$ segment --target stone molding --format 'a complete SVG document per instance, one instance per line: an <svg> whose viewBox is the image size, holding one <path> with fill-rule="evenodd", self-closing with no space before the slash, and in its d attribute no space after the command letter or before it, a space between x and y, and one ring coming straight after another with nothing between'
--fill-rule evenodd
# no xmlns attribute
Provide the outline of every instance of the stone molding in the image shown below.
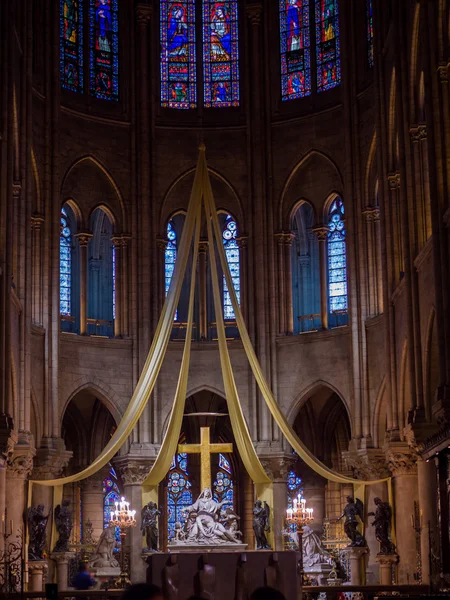
<svg viewBox="0 0 450 600"><path fill-rule="evenodd" d="M291 455L278 455L280 456L266 457L260 457L260 461L265 471L272 481L277 482L286 482L288 478L288 475L297 461L297 458Z"/></svg>
<svg viewBox="0 0 450 600"><path fill-rule="evenodd" d="M313 233L317 238L319 242L327 241L328 237L329 229L329 227L324 225L316 225L318 226L314 226L311 230Z"/></svg>
<svg viewBox="0 0 450 600"><path fill-rule="evenodd" d="M446 63L439 65L437 70L438 72L439 79L441 83L447 83L449 78L449 63L445 64Z"/></svg>
<svg viewBox="0 0 450 600"><path fill-rule="evenodd" d="M39 230L44 222L45 220L43 216L39 214L35 214L31 216L31 228L34 229Z"/></svg>
<svg viewBox="0 0 450 600"><path fill-rule="evenodd" d="M364 216L367 223L374 222L378 222L380 219L380 211L379 207L372 207L368 206L362 211L362 215Z"/></svg>
<svg viewBox="0 0 450 600"><path fill-rule="evenodd" d="M92 233L85 232L81 232L74 235L74 237L78 240L80 247L87 247L90 239L94 236L93 235Z"/></svg>
<svg viewBox="0 0 450 600"><path fill-rule="evenodd" d="M120 475L122 481L125 486L132 485L142 485L148 474L154 462L155 458L132 458L125 456L116 458L113 462L115 467Z"/></svg>
<svg viewBox="0 0 450 600"><path fill-rule="evenodd" d="M252 4L247 5L246 9L247 15L252 25L260 25L262 17L263 9L262 4L258 3Z"/></svg>
<svg viewBox="0 0 450 600"><path fill-rule="evenodd" d="M33 471L33 479L44 480L52 479L60 477L64 468L68 465L70 460L73 456L73 452L64 449L42 448L37 450Z"/></svg>
<svg viewBox="0 0 450 600"><path fill-rule="evenodd" d="M17 438L14 434L13 428L14 424L11 415L3 412L0 416L0 465L4 465L5 461L7 461L12 457L14 450L14 446L17 441Z"/></svg>
<svg viewBox="0 0 450 600"><path fill-rule="evenodd" d="M291 233L280 232L273 235L276 242L279 246L291 246L293 242L295 239L295 235Z"/></svg>
<svg viewBox="0 0 450 600"><path fill-rule="evenodd" d="M237 243L239 248L242 249L246 249L248 245L248 236L244 235L242 235L238 237L237 236L236 241Z"/></svg>
<svg viewBox="0 0 450 600"><path fill-rule="evenodd" d="M147 23L151 20L152 14L152 6L147 4L138 4L136 7L136 13L137 21L142 24L146 24Z"/></svg>
<svg viewBox="0 0 450 600"><path fill-rule="evenodd" d="M412 142L416 143L427 139L427 129L426 125L418 125L420 126L410 128L410 134Z"/></svg>
<svg viewBox="0 0 450 600"><path fill-rule="evenodd" d="M396 172L394 173L390 173L388 176L388 182L389 188L391 191L396 190L400 188L400 173Z"/></svg>
<svg viewBox="0 0 450 600"><path fill-rule="evenodd" d="M30 446L23 446L18 444L14 447L14 451L7 461L7 477L14 479L27 479L30 475L33 469L33 460L36 452L34 448Z"/></svg>
<svg viewBox="0 0 450 600"><path fill-rule="evenodd" d="M368 480L383 479L390 476L390 472L386 458L382 451L373 449L374 450L368 449L367 450L357 451L350 451L341 453L348 468L352 469L355 477L362 480Z"/></svg>
<svg viewBox="0 0 450 600"><path fill-rule="evenodd" d="M391 442L386 444L384 448L390 472L391 472L393 477L404 475L413 475L417 474L417 462L420 457L418 453L404 442Z"/></svg>
<svg viewBox="0 0 450 600"><path fill-rule="evenodd" d="M158 238L156 239L157 247L161 252L165 252L166 248L167 248L168 240L164 238Z"/></svg>

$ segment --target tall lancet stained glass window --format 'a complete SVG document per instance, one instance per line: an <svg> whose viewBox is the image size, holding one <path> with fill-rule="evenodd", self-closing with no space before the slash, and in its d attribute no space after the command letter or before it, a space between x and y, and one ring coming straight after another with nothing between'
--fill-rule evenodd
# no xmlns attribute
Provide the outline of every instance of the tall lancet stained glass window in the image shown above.
<svg viewBox="0 0 450 600"><path fill-rule="evenodd" d="M195 0L174 1L160 0L160 7L161 75L161 106L179 109L195 108L197 101L196 81L195 14Z"/></svg>
<svg viewBox="0 0 450 600"><path fill-rule="evenodd" d="M90 94L98 98L109 100L118 100L119 94L119 63L118 4L119 0L90 0L89 27L90 65Z"/></svg>
<svg viewBox="0 0 450 600"><path fill-rule="evenodd" d="M104 528L108 528L111 516L111 511L115 510L115 503L120 501L121 495L117 480L117 476L113 467L111 467L109 475L103 481L103 488L104 500L103 504L104 508L104 515L103 520ZM120 529L118 526L115 533L116 537L116 541L120 543Z"/></svg>
<svg viewBox="0 0 450 600"><path fill-rule="evenodd" d="M368 64L371 68L374 63L374 51L373 28L373 0L366 0L366 16L367 38Z"/></svg>
<svg viewBox="0 0 450 600"><path fill-rule="evenodd" d="M239 73L238 40L238 9L236 0L226 1L203 0L203 56L204 78L204 107L227 107L239 105Z"/></svg>
<svg viewBox="0 0 450 600"><path fill-rule="evenodd" d="M227 508L234 508L233 474L231 464L223 454L219 454L219 462L218 469L213 487L213 496L215 501L220 502L224 502L222 509L225 512Z"/></svg>
<svg viewBox="0 0 450 600"><path fill-rule="evenodd" d="M183 526L186 520L184 510L193 503L191 487L188 470L188 455L184 453L180 453L175 455L168 474L167 489L168 533L168 540L175 538L175 525L178 521Z"/></svg>
<svg viewBox="0 0 450 600"><path fill-rule="evenodd" d="M238 303L240 303L240 254L237 239L237 223L231 215L227 215L223 229L223 241L226 257ZM231 298L224 274L223 279L223 296L224 318L228 320L235 320L235 313L232 305Z"/></svg>
<svg viewBox="0 0 450 600"><path fill-rule="evenodd" d="M83 4L85 0L60 0L60 76L62 87L75 92L83 92Z"/></svg>
<svg viewBox="0 0 450 600"><path fill-rule="evenodd" d="M311 70L309 0L280 0L280 31L281 55L282 99L287 100L305 97L311 94Z"/></svg>
<svg viewBox="0 0 450 600"><path fill-rule="evenodd" d="M72 247L71 232L68 221L68 216L66 210L62 207L60 219L60 315L71 316L71 279L72 257Z"/></svg>
<svg viewBox="0 0 450 600"><path fill-rule="evenodd" d="M348 311L347 282L346 251L346 234L344 216L344 201L338 196L332 203L329 211L328 224L329 229L328 236L328 283L329 305L330 314L338 311Z"/></svg>
<svg viewBox="0 0 450 600"><path fill-rule="evenodd" d="M177 236L172 219L167 223L167 240L165 252L165 291L166 297L169 290L172 277L174 272L175 264L177 256ZM178 311L176 311L175 316L175 320L177 320L177 315Z"/></svg>
<svg viewBox="0 0 450 600"><path fill-rule="evenodd" d="M340 84L341 79L339 17L338 0L315 0L316 53L317 71L317 91L320 92L330 89Z"/></svg>

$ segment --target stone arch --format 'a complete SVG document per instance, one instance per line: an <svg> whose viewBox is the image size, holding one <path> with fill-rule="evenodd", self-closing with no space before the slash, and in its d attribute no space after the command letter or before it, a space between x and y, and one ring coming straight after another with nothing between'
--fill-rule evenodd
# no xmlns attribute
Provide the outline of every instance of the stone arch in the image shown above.
<svg viewBox="0 0 450 600"><path fill-rule="evenodd" d="M295 165L284 184L279 203L278 226L279 230L288 231L292 211L301 198L308 198L315 210L316 214L320 214L323 202L323 198L329 196L331 190L337 190L341 194L344 186L342 175L334 161L324 152L316 150L311 150Z"/></svg>
<svg viewBox="0 0 450 600"><path fill-rule="evenodd" d="M374 131L371 142L366 164L364 185L365 195L365 205L360 208L363 209L367 206L374 206L373 196L375 192L375 188L377 179L376 170L376 156L377 142L376 131Z"/></svg>
<svg viewBox="0 0 450 600"><path fill-rule="evenodd" d="M424 358L425 406L427 417L431 419L432 408L437 388L440 382L439 366L438 361L438 344L436 326L436 315L434 307L430 313L427 326L425 344Z"/></svg>
<svg viewBox="0 0 450 600"><path fill-rule="evenodd" d="M115 225L116 231L126 231L128 223L127 212L123 196L115 180L103 164L90 154L82 157L74 162L63 177L61 188L61 194L62 204L70 198L77 202L80 208L83 228L88 228L90 215L96 208L101 207L109 212Z"/></svg>
<svg viewBox="0 0 450 600"><path fill-rule="evenodd" d="M417 115L417 93L418 77L417 79L418 71L418 52L420 33L420 3L416 2L414 9L414 14L411 35L410 64L410 117L411 123L415 123Z"/></svg>
<svg viewBox="0 0 450 600"><path fill-rule="evenodd" d="M42 198L41 181L35 153L33 147L31 147L31 165L33 176L34 185L33 204L33 213L37 215L43 215Z"/></svg>
<svg viewBox="0 0 450 600"><path fill-rule="evenodd" d="M396 105L396 71L394 66L391 74L391 78L389 90L388 117L388 161L390 170L393 171L397 168L397 128Z"/></svg>
<svg viewBox="0 0 450 600"><path fill-rule="evenodd" d="M99 398L110 412L116 423L119 423L122 417L122 411L118 408L121 404L121 400L117 393L106 383L97 377L90 378L86 376L87 377L81 377L74 382L66 397L66 399L60 410L60 427L65 412L71 400L80 392L86 390L98 394Z"/></svg>
<svg viewBox="0 0 450 600"><path fill-rule="evenodd" d="M32 385L30 390L31 420L31 430L33 434L34 438L34 443L35 447L40 447L41 439L43 434L42 417L41 418L42 411L39 410L39 406L33 386Z"/></svg>
<svg viewBox="0 0 450 600"><path fill-rule="evenodd" d="M384 440L382 436L382 431L386 431L387 408L386 385L386 379L385 376L380 384L374 407L372 422L372 437L375 447L382 447Z"/></svg>
<svg viewBox="0 0 450 600"><path fill-rule="evenodd" d="M172 182L164 195L161 205L159 217L159 231L164 233L164 228L170 217L179 212L186 212L187 210L190 196L194 179L195 168L191 168L181 174ZM233 215L237 221L240 232L246 231L244 208L237 192L229 180L216 170L208 168L208 171L211 177L211 184L216 205L217 211L225 211Z"/></svg>
<svg viewBox="0 0 450 600"><path fill-rule="evenodd" d="M408 369L408 341L407 339L403 342L400 364L400 373L398 395L398 407L399 425L401 430L406 426L407 418L407 413L409 409L406 403L411 392L409 384Z"/></svg>
<svg viewBox="0 0 450 600"><path fill-rule="evenodd" d="M345 407L348 418L351 419L351 414L350 407L344 396L339 389L330 382L320 379L312 383L300 392L290 406L286 413L287 420L292 426L298 413L308 400L319 388L323 387L328 388L340 398Z"/></svg>

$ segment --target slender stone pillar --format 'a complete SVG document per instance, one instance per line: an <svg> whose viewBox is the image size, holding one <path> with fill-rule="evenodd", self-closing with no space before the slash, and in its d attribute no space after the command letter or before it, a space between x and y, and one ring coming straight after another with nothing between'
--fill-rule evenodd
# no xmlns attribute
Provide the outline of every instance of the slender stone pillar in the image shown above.
<svg viewBox="0 0 450 600"><path fill-rule="evenodd" d="M292 468L296 461L295 457L289 454L282 454L269 457L261 457L261 463L270 478L273 482L273 505L271 509L273 517L273 535L274 545L273 550L279 551L283 550L283 536L282 531L285 527L285 523L287 504L287 485L288 473Z"/></svg>
<svg viewBox="0 0 450 600"><path fill-rule="evenodd" d="M349 547L343 549L342 552L346 553L349 557L351 574L351 578L350 583L356 586L363 585L364 581L363 568L363 556L367 553L368 549L364 547Z"/></svg>
<svg viewBox="0 0 450 600"><path fill-rule="evenodd" d="M78 239L80 252L79 251L80 267L80 335L86 335L87 331L87 256L87 249L89 241L92 236L92 234L86 232L80 233L73 236Z"/></svg>
<svg viewBox="0 0 450 600"><path fill-rule="evenodd" d="M33 466L33 458L35 453L34 448L16 445L13 455L8 459L6 477L6 490L5 499L7 511L7 519L13 526L13 531L17 531L19 527L23 527L23 518L25 513L26 503L25 484L27 479L31 473Z"/></svg>
<svg viewBox="0 0 450 600"><path fill-rule="evenodd" d="M208 340L207 307L207 294L206 271L207 261L208 241L201 241L199 244L199 253L198 257L199 265L199 317L200 322L199 325L200 340ZM194 270L196 267L194 264L193 266Z"/></svg>
<svg viewBox="0 0 450 600"><path fill-rule="evenodd" d="M291 262L292 252L292 245L295 239L295 234L285 234L284 239L284 253L285 275L285 299L286 307L285 311L286 315L286 334L292 335L294 330L293 315L293 304L292 281L292 266Z"/></svg>
<svg viewBox="0 0 450 600"><path fill-rule="evenodd" d="M285 278L284 269L284 233L278 233L274 235L277 248L277 261L278 283L278 332L283 335L286 330L286 315L285 292L286 287L284 282Z"/></svg>
<svg viewBox="0 0 450 600"><path fill-rule="evenodd" d="M42 324L42 298L41 275L42 264L41 249L41 230L44 220L44 218L40 215L34 214L31 219L32 237L32 255L33 259L32 272L32 322L36 324Z"/></svg>
<svg viewBox="0 0 450 600"><path fill-rule="evenodd" d="M254 488L253 483L246 471L243 474L243 480L244 506L243 513L241 516L243 520L243 539L244 543L248 544L248 549L251 550L255 549L255 539L253 529L253 519L254 495Z"/></svg>
<svg viewBox="0 0 450 600"><path fill-rule="evenodd" d="M126 499L130 504L131 509L136 511L136 526L128 530L125 544L130 553L130 571L129 575L132 583L142 582L146 580L146 563L142 560L143 538L140 528L141 523L142 497L142 484L150 471L155 458L131 458L127 456L114 458L114 466L118 471L124 484L124 494ZM159 531L160 535L160 545L161 543L161 531Z"/></svg>
<svg viewBox="0 0 450 600"><path fill-rule="evenodd" d="M393 477L395 517L397 548L399 557L398 584L413 584L417 566L416 532L413 526L415 515L415 506L418 501L417 454L402 442L391 442L387 448L387 455L389 467Z"/></svg>
<svg viewBox="0 0 450 600"><path fill-rule="evenodd" d="M34 592L40 592L44 590L44 583L46 580L48 566L46 561L33 561L28 563L29 579L29 591Z"/></svg>
<svg viewBox="0 0 450 600"><path fill-rule="evenodd" d="M122 288L123 284L122 279L122 238L118 236L110 238L114 248L115 258L115 305L114 328L114 336L119 338L122 334Z"/></svg>
<svg viewBox="0 0 450 600"><path fill-rule="evenodd" d="M436 537L437 519L437 477L435 463L419 460L417 464L418 468L418 485L421 533L422 580L423 584L430 584L430 563L429 559L430 553L430 538Z"/></svg>
<svg viewBox="0 0 450 600"><path fill-rule="evenodd" d="M131 236L124 234L121 237L122 251L121 249L122 259L121 261L122 265L122 281L120 293L122 298L121 327L123 337L128 337L130 325L129 324L129 298L130 288L129 281L130 283L129 264L129 252L128 248Z"/></svg>
<svg viewBox="0 0 450 600"><path fill-rule="evenodd" d="M103 486L103 478L100 472L91 477L84 479L81 483L81 495L82 517L83 524L88 520L92 522L93 534L94 539L98 539L100 536L104 528L103 518L103 503L104 499Z"/></svg>
<svg viewBox="0 0 450 600"><path fill-rule="evenodd" d="M243 317L246 322L248 318L248 267L247 263L248 259L248 236L241 236L235 239L239 247L240 257L240 306Z"/></svg>
<svg viewBox="0 0 450 600"><path fill-rule="evenodd" d="M57 568L57 573L56 580L57 578L58 591L65 591L69 589L68 575L69 561L75 558L76 555L75 552L54 552L49 556L56 562Z"/></svg>
<svg viewBox="0 0 450 600"><path fill-rule="evenodd" d="M328 227L320 225L312 229L313 232L317 237L319 244L320 283L320 291L321 323L322 329L328 329L328 295L327 288L328 290L327 273L327 248L326 244L328 239Z"/></svg>
<svg viewBox="0 0 450 600"><path fill-rule="evenodd" d="M379 566L379 581L380 585L393 585L392 574L393 566L397 564L399 559L398 555L395 554L391 555L386 555L380 554L376 557L376 561Z"/></svg>

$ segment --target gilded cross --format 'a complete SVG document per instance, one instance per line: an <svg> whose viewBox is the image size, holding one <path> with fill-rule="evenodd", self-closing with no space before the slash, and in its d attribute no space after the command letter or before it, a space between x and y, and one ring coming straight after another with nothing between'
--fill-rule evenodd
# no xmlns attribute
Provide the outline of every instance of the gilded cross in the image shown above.
<svg viewBox="0 0 450 600"><path fill-rule="evenodd" d="M231 453L233 450L233 445L230 443L210 443L210 427L200 427L200 444L178 444L178 453L196 454L200 454L201 487L201 491L207 488L211 489L211 454L218 453Z"/></svg>

